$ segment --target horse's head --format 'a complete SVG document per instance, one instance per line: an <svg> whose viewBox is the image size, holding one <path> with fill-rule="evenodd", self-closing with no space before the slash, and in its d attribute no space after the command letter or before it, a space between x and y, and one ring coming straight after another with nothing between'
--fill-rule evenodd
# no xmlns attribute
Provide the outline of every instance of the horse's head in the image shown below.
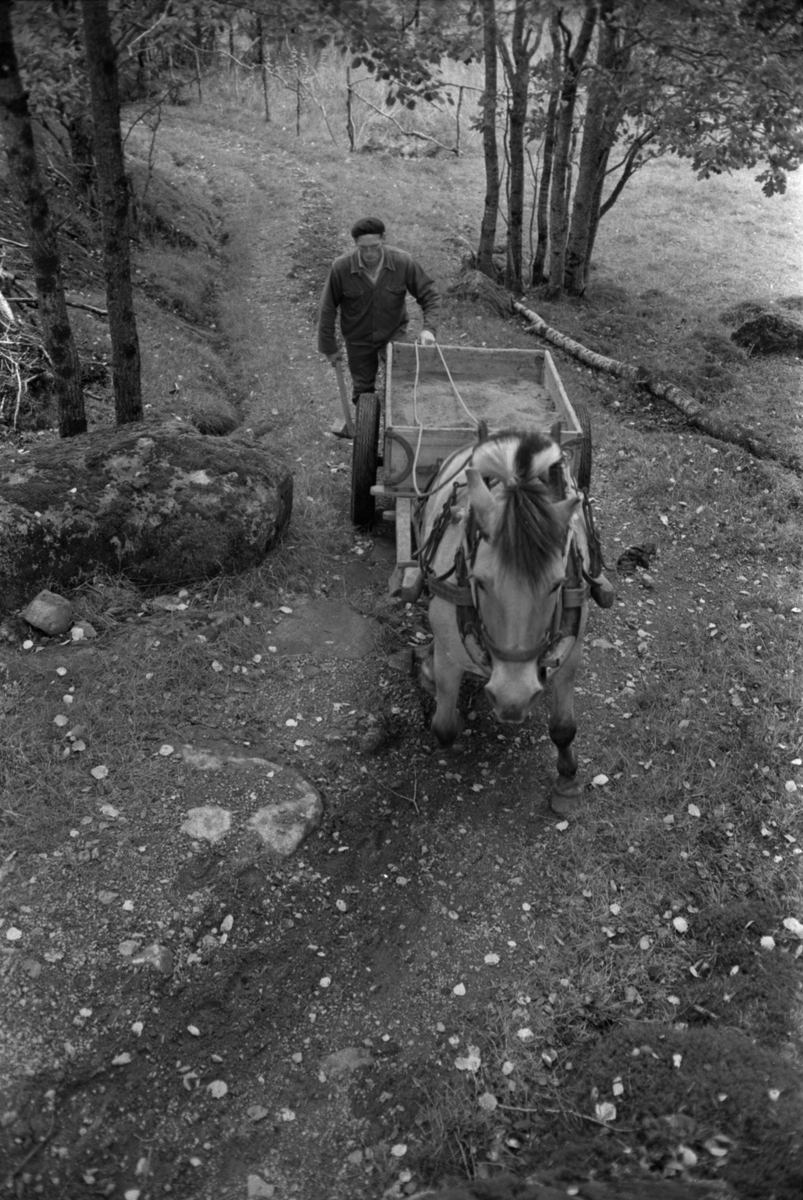
<svg viewBox="0 0 803 1200"><path fill-rule="evenodd" d="M543 434L500 434L479 445L474 453L472 465L466 469L471 519L479 535L471 550L470 573L485 646L491 659L491 674L486 688L498 721L521 724L545 686L545 672L541 661L556 633L553 627L565 574L565 554L571 517L580 501L578 497L559 500L548 482L549 469L561 459L560 444Z"/></svg>

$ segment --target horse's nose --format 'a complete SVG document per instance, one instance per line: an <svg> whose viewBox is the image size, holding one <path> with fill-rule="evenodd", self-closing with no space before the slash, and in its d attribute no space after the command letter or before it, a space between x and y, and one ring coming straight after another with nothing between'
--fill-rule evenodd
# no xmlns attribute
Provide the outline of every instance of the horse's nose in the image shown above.
<svg viewBox="0 0 803 1200"><path fill-rule="evenodd" d="M490 685L486 685L486 690L493 709L494 715L499 722L514 724L521 724L530 712L537 698L538 691L533 692L527 699L515 702L499 697Z"/></svg>

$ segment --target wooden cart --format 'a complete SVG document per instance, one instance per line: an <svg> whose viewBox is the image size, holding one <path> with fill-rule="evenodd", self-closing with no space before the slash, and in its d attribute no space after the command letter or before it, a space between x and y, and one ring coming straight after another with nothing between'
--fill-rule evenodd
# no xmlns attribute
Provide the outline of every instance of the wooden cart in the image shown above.
<svg viewBox="0 0 803 1200"><path fill-rule="evenodd" d="M478 421L485 421L490 432L506 429L540 429L548 432L558 419L561 423L561 444L578 489L589 488L591 469L591 432L585 405L570 402L548 350L491 349L463 346L424 347L408 343L393 343L388 346L383 404L374 393L360 396L356 414L351 491L351 518L356 527L370 527L376 515L376 497L392 497L396 507L385 514L396 522L397 563L391 581L391 593L405 595L405 575L418 567L412 556L412 508L418 496L425 492L443 461L455 450L476 440ZM380 437L380 424L384 413L384 430Z"/></svg>

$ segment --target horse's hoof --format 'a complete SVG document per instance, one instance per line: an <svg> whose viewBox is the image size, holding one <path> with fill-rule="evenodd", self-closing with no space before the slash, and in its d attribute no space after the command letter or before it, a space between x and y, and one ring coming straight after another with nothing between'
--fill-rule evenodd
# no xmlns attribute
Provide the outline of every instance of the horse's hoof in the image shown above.
<svg viewBox="0 0 803 1200"><path fill-rule="evenodd" d="M572 780L568 780L563 777L559 777L553 787L549 802L551 811L557 815L564 816L573 815L579 805L582 795L582 785Z"/></svg>

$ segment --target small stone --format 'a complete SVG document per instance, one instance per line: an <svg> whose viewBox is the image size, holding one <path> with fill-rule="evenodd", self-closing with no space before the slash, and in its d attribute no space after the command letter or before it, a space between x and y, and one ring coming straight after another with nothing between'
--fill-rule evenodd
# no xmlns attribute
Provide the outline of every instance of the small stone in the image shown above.
<svg viewBox="0 0 803 1200"><path fill-rule="evenodd" d="M154 943L134 954L131 961L135 964L151 966L162 974L168 976L172 974L174 962L172 953L169 949L156 943Z"/></svg>
<svg viewBox="0 0 803 1200"><path fill-rule="evenodd" d="M249 1174L247 1180L247 1197L252 1198L269 1200L275 1196L275 1186L267 1182L257 1175L253 1174Z"/></svg>
<svg viewBox="0 0 803 1200"><path fill-rule="evenodd" d="M64 634L72 625L73 606L67 599L47 590L40 591L21 613L24 620L30 625L49 636L58 636Z"/></svg>
<svg viewBox="0 0 803 1200"><path fill-rule="evenodd" d="M73 641L89 640L98 637L97 632L93 626L87 621L79 621L72 625L71 632L71 637Z"/></svg>

